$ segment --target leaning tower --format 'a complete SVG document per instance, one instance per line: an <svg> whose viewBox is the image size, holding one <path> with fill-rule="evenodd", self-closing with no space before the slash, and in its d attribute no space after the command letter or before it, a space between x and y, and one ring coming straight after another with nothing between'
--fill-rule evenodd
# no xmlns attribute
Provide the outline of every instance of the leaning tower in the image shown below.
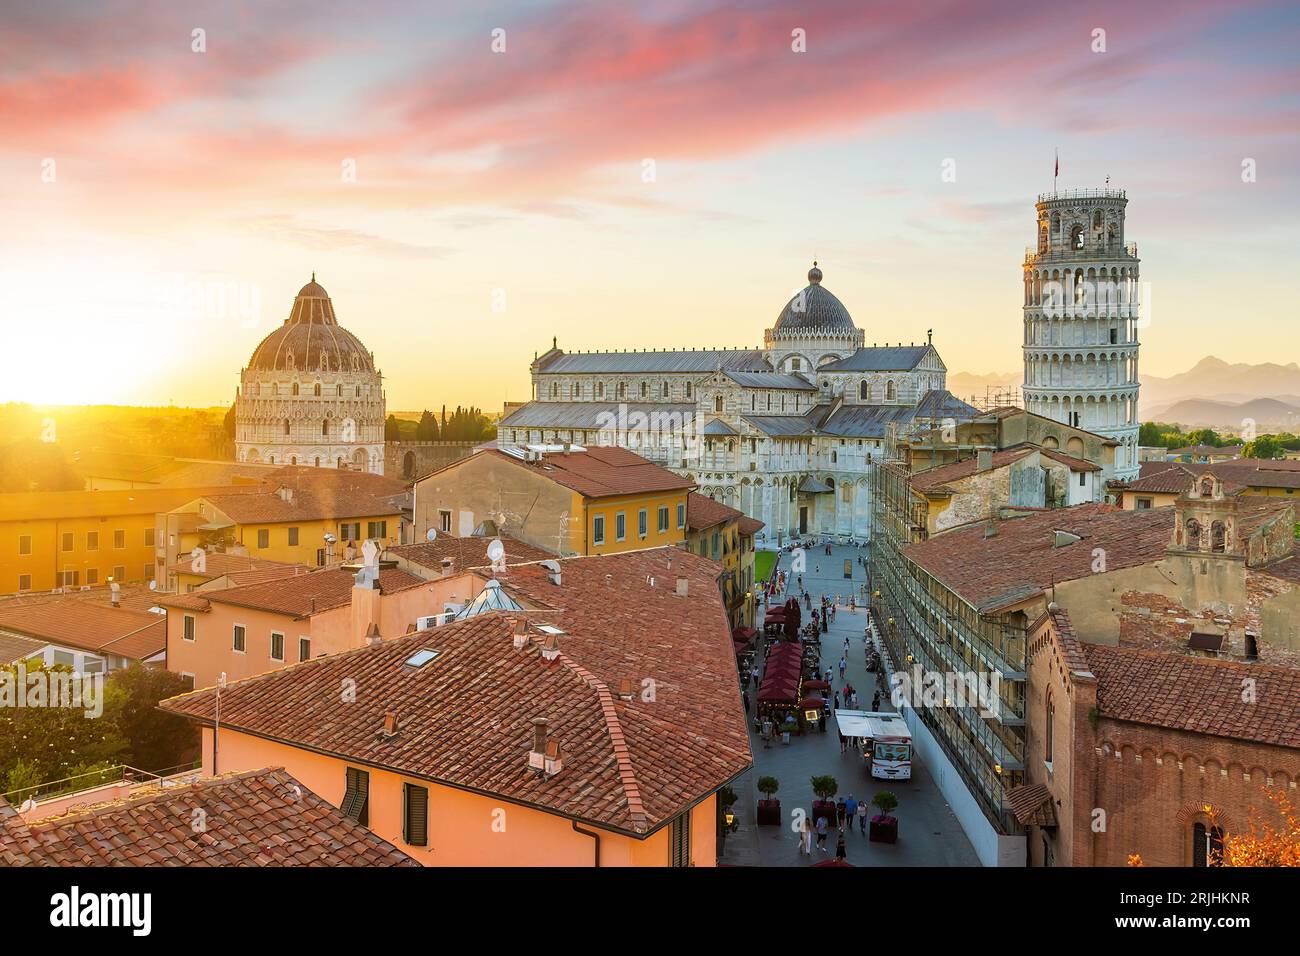
<svg viewBox="0 0 1300 956"><path fill-rule="evenodd" d="M1037 245L1027 249L1024 261L1024 406L1029 411L1109 437L1117 442L1114 477L1124 479L1138 474L1138 363L1139 277L1136 244L1124 242L1124 217L1127 201L1124 191L1107 188L1065 191L1039 195L1037 202Z"/></svg>

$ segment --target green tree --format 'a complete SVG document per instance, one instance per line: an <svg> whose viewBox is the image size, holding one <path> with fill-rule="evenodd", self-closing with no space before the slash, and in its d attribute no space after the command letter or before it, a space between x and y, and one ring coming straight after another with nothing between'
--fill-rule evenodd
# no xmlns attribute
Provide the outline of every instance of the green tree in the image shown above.
<svg viewBox="0 0 1300 956"><path fill-rule="evenodd" d="M199 735L193 724L185 718L159 710L157 705L162 700L184 693L187 689L179 674L164 669L135 664L110 676L109 685L120 693L120 705L115 714L118 730L127 743L130 763L139 769L154 772L170 769L193 757L198 747Z"/></svg>
<svg viewBox="0 0 1300 956"><path fill-rule="evenodd" d="M416 431L416 441L440 441L440 431L437 420L431 412L427 409L422 412Z"/></svg>
<svg viewBox="0 0 1300 956"><path fill-rule="evenodd" d="M1276 459L1285 457L1285 450L1281 442L1274 435L1262 435L1247 443L1243 448L1242 454L1244 458L1267 459Z"/></svg>
<svg viewBox="0 0 1300 956"><path fill-rule="evenodd" d="M401 441L401 431L399 422L395 415L389 414L386 419L384 429L384 437L385 441Z"/></svg>

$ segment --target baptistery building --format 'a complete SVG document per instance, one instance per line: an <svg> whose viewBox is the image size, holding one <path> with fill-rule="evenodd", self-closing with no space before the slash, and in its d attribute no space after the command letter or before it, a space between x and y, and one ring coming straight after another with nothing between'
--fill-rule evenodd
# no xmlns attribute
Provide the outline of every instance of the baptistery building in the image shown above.
<svg viewBox="0 0 1300 956"><path fill-rule="evenodd" d="M331 298L313 275L311 281L301 288L284 323L263 339L244 368L236 398L236 455L240 461L347 469L383 474L385 401L381 375L371 354L356 336L338 324Z"/></svg>
<svg viewBox="0 0 1300 956"><path fill-rule="evenodd" d="M768 541L807 533L865 541L871 525L869 468L885 456L890 435L979 413L946 391L946 367L932 343L868 344L845 304L823 285L823 272L814 262L806 286L783 305L759 348L565 352L556 343L532 362L533 400L509 413L498 425L499 446L614 444L626 447L693 480L700 492L764 522Z"/></svg>

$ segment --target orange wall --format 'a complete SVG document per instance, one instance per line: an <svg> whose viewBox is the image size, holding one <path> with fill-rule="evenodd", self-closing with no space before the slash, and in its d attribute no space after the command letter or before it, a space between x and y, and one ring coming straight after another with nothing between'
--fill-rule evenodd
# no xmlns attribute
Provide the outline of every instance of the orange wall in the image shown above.
<svg viewBox="0 0 1300 956"><path fill-rule="evenodd" d="M369 772L369 828L427 866L591 866L594 859L594 840L573 830L570 820L546 812L356 764ZM218 769L222 773L281 766L312 791L337 807L344 795L347 762L230 730L221 730ZM642 841L580 823L581 828L601 833L601 866L668 866L669 858L668 826ZM428 847L412 847L404 843L402 831L403 781L429 788ZM697 866L715 866L716 819L712 795L691 811L692 863ZM212 773L212 730L203 729L203 770Z"/></svg>
<svg viewBox="0 0 1300 956"><path fill-rule="evenodd" d="M124 569L123 582L139 582L152 578L155 558L154 545L145 545L145 531L154 529L155 517L151 512L134 515L56 519L18 520L0 522L0 593L18 592L21 575L31 575L30 589L36 591L47 590L60 586L58 571L78 571L78 586L89 584L105 585L117 566ZM31 554L19 555L21 536L31 536ZM62 537L66 533L73 534L73 551L62 551ZM92 551L87 548L89 531L98 533L98 547ZM124 548L114 548L115 531L124 531ZM90 581L87 573L91 568L98 571L97 581Z"/></svg>
<svg viewBox="0 0 1300 956"><path fill-rule="evenodd" d="M229 681L240 680L299 662L299 636L311 637L311 657L334 654L363 645L365 627L355 628L350 604L298 620L292 616L213 602L207 612L193 612L169 607L167 617L167 668L173 672L194 674L195 687L214 686L223 671ZM436 581L379 597L379 631L384 639L403 636L418 617L442 612L441 591L452 592L454 579L444 582ZM284 661L271 659L271 632L285 634ZM236 623L246 627L244 654L233 650L233 628ZM189 613L195 618L195 641L183 640L183 618Z"/></svg>

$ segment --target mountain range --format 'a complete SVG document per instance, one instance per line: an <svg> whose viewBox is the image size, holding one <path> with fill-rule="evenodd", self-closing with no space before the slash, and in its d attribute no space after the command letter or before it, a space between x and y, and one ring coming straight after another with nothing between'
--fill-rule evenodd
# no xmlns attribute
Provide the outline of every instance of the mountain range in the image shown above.
<svg viewBox="0 0 1300 956"><path fill-rule="evenodd" d="M1230 363L1208 355L1187 371L1166 377L1143 374L1141 378L1140 414L1143 421L1175 422L1186 427L1238 428L1246 418L1253 420L1260 431L1283 430L1293 431L1300 427L1300 366L1295 363ZM979 374L953 372L948 375L948 389L958 397L984 399L989 390L1018 387L1021 382L1020 372Z"/></svg>

